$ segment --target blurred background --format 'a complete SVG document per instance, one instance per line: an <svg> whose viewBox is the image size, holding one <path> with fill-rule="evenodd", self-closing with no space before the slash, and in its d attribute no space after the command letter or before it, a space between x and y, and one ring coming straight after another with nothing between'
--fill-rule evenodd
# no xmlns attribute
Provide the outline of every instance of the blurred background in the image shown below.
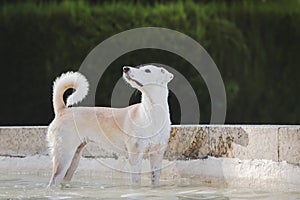
<svg viewBox="0 0 300 200"><path fill-rule="evenodd" d="M300 0L203 0L195 1L141 0L116 0L112 1L94 0L81 1L59 0L54 1L38 0L2 1L0 3L0 60L1 70L0 85L1 89L0 108L0 125L46 125L50 123L54 116L51 100L52 96L52 84L55 78L63 72L70 70L78 70L83 60L94 47L109 37L129 29L148 26L169 28L184 33L199 42L208 52L218 67L225 85L227 97L227 110L226 123L251 124L300 124ZM143 49L124 54L111 64L101 79L101 91L97 91L96 98L96 105L109 106L113 87L122 74L121 69L123 65L137 65L145 63L162 63L173 67L185 76L197 94L201 115L200 123L209 123L211 113L211 103L207 88L202 78L186 60L174 54L160 50L150 49ZM170 103L172 120L175 125L180 122L179 104L175 96L171 92ZM136 93L132 96L131 103L139 101L140 94Z"/></svg>

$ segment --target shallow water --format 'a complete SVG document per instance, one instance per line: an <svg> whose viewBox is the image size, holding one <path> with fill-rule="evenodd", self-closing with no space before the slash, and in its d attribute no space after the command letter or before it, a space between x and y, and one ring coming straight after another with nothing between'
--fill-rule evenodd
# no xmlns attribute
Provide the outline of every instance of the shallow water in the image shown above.
<svg viewBox="0 0 300 200"><path fill-rule="evenodd" d="M300 192L272 192L262 191L245 188L237 188L227 187L223 185L203 184L197 184L188 180L183 179L170 182L168 181L162 181L161 186L154 188L146 184L138 188L135 188L129 185L129 179L115 179L92 176L88 176L76 175L70 184L65 186L64 188L50 189L45 189L49 180L49 175L10 174L0 174L0 199L7 199L76 199L128 199L175 200L209 199L219 200L234 199L300 199ZM143 182L148 182L148 180L143 180Z"/></svg>

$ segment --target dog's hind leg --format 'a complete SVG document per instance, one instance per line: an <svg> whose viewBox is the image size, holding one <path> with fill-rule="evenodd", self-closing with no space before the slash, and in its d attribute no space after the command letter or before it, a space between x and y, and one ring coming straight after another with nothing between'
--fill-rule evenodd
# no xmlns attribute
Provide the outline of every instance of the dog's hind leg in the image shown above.
<svg viewBox="0 0 300 200"><path fill-rule="evenodd" d="M70 166L67 171L65 175L63 180L66 181L70 181L72 179L73 175L76 170L78 166L78 165L81 155L83 148L86 146L87 142L85 139L77 148L77 149L74 155L71 163Z"/></svg>
<svg viewBox="0 0 300 200"><path fill-rule="evenodd" d="M75 151L71 152L65 151L66 152L62 152L62 154L53 156L53 171L51 179L49 184L48 187L54 186L58 186L62 181L63 180L70 165L72 161L73 156Z"/></svg>

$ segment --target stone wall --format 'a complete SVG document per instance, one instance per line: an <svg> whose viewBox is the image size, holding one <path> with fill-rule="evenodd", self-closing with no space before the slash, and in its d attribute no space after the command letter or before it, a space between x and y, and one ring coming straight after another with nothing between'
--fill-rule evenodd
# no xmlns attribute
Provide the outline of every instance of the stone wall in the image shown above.
<svg viewBox="0 0 300 200"><path fill-rule="evenodd" d="M214 157L221 157L245 159L263 159L277 161L284 161L296 165L300 165L300 126L270 125L188 125L186 126L172 126L171 135L168 148L165 154L165 159L172 160L203 159L209 156ZM48 155L48 150L45 138L46 137L47 127L0 127L0 156L20 157L24 157L37 154ZM83 155L86 157L108 157L115 158L119 157L115 153L92 144L89 144L86 149Z"/></svg>
<svg viewBox="0 0 300 200"><path fill-rule="evenodd" d="M207 156L246 159L263 159L277 161L286 161L292 164L300 165L300 126L258 125L229 125L215 126L210 125L206 126L173 126L168 149L165 156L170 159L174 158L181 159L189 159L206 158Z"/></svg>

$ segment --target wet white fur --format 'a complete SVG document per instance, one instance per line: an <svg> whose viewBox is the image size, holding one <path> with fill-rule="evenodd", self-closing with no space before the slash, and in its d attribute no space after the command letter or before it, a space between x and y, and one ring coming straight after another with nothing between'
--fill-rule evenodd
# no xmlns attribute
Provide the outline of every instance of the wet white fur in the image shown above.
<svg viewBox="0 0 300 200"><path fill-rule="evenodd" d="M70 181L76 169L83 149L88 142L95 142L105 148L109 148L119 153L126 153L128 157L131 168L132 184L140 184L141 180L141 166L143 157L146 152L149 156L151 168L151 182L155 185L159 184L160 170L164 152L167 146L170 134L170 121L168 101L168 91L167 84L174 76L166 70L152 65L147 65L140 68L134 68L130 67L128 71L123 73L124 79L133 87L141 91L142 95L142 101L140 103L123 108L91 107L66 107L81 101L86 95L88 91L88 83L84 76L77 72L69 72L56 79L53 88L53 104L55 113L55 117L48 129L47 138L51 151L53 163L53 173L50 181L49 186L58 185L63 181ZM71 87L76 91L67 100L67 105L64 104L63 97L64 92Z"/></svg>

